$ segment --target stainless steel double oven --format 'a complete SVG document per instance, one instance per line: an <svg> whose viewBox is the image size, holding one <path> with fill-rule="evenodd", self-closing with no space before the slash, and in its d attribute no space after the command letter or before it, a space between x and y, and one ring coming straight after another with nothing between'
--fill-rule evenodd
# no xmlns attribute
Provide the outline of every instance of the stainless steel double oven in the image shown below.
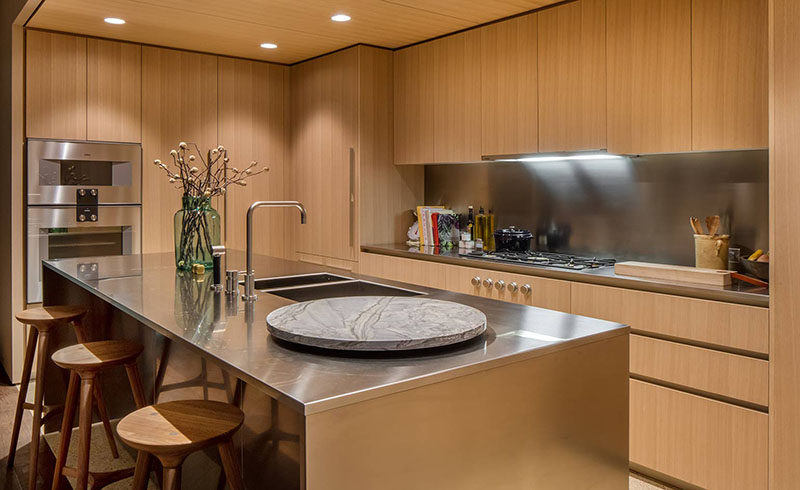
<svg viewBox="0 0 800 490"><path fill-rule="evenodd" d="M29 139L27 143L27 303L41 302L41 260L48 259L137 254L141 251L141 145L134 144L83 142Z"/></svg>

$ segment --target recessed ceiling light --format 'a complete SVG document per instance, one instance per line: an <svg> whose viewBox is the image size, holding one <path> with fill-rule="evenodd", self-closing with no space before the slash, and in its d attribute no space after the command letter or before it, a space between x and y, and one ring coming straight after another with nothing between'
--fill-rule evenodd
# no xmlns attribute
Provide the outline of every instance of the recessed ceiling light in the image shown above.
<svg viewBox="0 0 800 490"><path fill-rule="evenodd" d="M261 43L260 46L261 48L268 49L275 49L278 47L277 44L271 43Z"/></svg>
<svg viewBox="0 0 800 490"><path fill-rule="evenodd" d="M126 23L126 21L119 18L109 17L104 19L105 22L111 24L117 25L121 25Z"/></svg>
<svg viewBox="0 0 800 490"><path fill-rule="evenodd" d="M346 22L351 20L351 16L344 14L336 14L331 17L331 20L337 22Z"/></svg>

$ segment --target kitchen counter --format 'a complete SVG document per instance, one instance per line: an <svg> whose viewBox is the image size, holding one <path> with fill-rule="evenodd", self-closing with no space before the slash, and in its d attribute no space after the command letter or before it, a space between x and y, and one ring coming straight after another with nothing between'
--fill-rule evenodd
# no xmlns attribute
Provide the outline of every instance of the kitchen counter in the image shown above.
<svg viewBox="0 0 800 490"><path fill-rule="evenodd" d="M461 490L468 488L624 488L628 478L628 326L607 321L372 278L330 268L256 255L254 268L259 278L303 274L323 271L426 293L415 297L445 300L472 306L486 315L487 330L482 336L451 346L404 352L351 353L296 346L270 336L266 322L267 314L294 301L262 292L255 303L246 304L209 290L211 273L199 277L176 271L172 254L50 260L43 265L44 303L85 305L89 310L83 322L91 339L132 339L145 347L137 362L149 400L212 399L239 405L246 417L235 440L246 487L297 490L404 490L410 488ZM135 408L124 372L109 371L101 380L111 418L121 417ZM206 458L188 458L184 465L185 485L200 490L218 488L219 465ZM45 389L46 403L61 403L64 394L63 377L53 372ZM55 332L50 341L51 350L76 342L70 331ZM228 269L242 269L244 256L241 252L229 252ZM330 283L324 287L345 290L344 284Z"/></svg>
<svg viewBox="0 0 800 490"><path fill-rule="evenodd" d="M360 356L322 355L276 342L268 333L265 319L270 312L293 301L261 292L256 303L246 304L240 300L225 306L225 295L216 295L208 289L210 273L205 276L205 283L198 283L191 273L176 273L172 253L45 261L45 267L123 311L167 338L181 343L231 370L249 383L254 384L305 415L490 368L613 336L627 333L628 328L620 324L384 280L378 282L425 292L428 298L448 300L472 306L486 313L488 329L483 338L443 351L402 356ZM254 262L258 277L271 277L333 270L328 268L256 255ZM243 253L229 252L228 269L243 269ZM336 271L349 277L360 278L358 274Z"/></svg>
<svg viewBox="0 0 800 490"><path fill-rule="evenodd" d="M434 261L455 265L488 269L535 276L660 293L763 307L769 307L769 290L736 281L731 285L724 287L623 276L615 274L613 267L585 270L568 270L537 266L527 266L459 256L458 249L435 249L431 247L416 247L403 244L380 244L360 247L363 252Z"/></svg>

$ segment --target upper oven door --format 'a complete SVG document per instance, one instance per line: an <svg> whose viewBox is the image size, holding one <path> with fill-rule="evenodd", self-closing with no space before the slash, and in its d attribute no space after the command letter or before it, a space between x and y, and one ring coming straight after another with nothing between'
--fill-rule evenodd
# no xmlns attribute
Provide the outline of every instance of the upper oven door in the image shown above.
<svg viewBox="0 0 800 490"><path fill-rule="evenodd" d="M141 146L136 144L77 142L29 139L27 148L28 180L28 205L68 205L77 203L76 194L79 189L97 189L98 204L141 204Z"/></svg>

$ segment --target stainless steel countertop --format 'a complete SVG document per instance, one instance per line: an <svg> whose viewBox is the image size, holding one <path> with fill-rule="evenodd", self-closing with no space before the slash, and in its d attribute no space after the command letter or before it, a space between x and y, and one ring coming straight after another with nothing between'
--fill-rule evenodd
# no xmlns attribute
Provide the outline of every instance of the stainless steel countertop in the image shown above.
<svg viewBox="0 0 800 490"><path fill-rule="evenodd" d="M259 299L249 307L240 300L234 304L226 303L225 295L209 291L210 272L198 282L191 274L176 272L173 254L140 255L69 259L46 261L44 265L174 341L178 341L231 371L241 378L306 415L518 361L627 333L629 327L611 322L373 278L366 279L428 293L430 298L449 300L473 306L487 314L488 331L483 336L466 343L441 350L397 354L349 355L304 349L276 341L268 334L265 318L272 310L293 302L271 294L259 293ZM324 271L329 271L355 278L367 277L336 269L256 255L254 262L258 278ZM242 270L244 253L229 251L227 268ZM80 264L96 263L96 271L87 266L80 272Z"/></svg>
<svg viewBox="0 0 800 490"><path fill-rule="evenodd" d="M769 289L734 281L733 285L722 287L688 283L656 280L615 274L613 267L578 271L544 267L512 264L459 256L457 249L453 250L414 247L403 244L383 244L379 245L362 246L361 250L365 252L441 262L456 265L523 274L534 276L646 291L762 307L769 307Z"/></svg>

